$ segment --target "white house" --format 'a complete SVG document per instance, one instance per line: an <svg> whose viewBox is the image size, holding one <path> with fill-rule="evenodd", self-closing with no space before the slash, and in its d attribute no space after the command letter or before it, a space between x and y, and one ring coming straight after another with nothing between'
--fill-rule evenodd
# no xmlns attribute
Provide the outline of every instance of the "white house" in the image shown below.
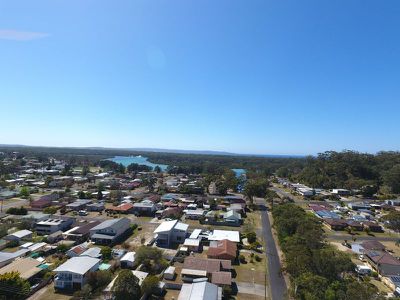
<svg viewBox="0 0 400 300"><path fill-rule="evenodd" d="M179 220L174 220L170 221L164 221L158 226L154 232L156 236L155 235L157 246L164 247L168 247L174 244L178 244L183 243L187 235L189 225L178 221Z"/></svg>
<svg viewBox="0 0 400 300"><path fill-rule="evenodd" d="M140 215L154 215L154 214L157 210L158 209L156 204L155 204L150 200L144 200L140 202L138 202L133 204L133 209L135 214Z"/></svg>
<svg viewBox="0 0 400 300"><path fill-rule="evenodd" d="M239 243L240 241L240 235L239 231L218 230L217 230L213 230L212 234L209 235L208 238L209 241L214 241L229 240L233 242Z"/></svg>
<svg viewBox="0 0 400 300"><path fill-rule="evenodd" d="M71 226L73 222L73 218L62 218L56 217L58 218L51 218L40 221L36 223L35 228L37 234L44 235L48 235L60 230L63 231L67 229Z"/></svg>
<svg viewBox="0 0 400 300"><path fill-rule="evenodd" d="M84 256L82 257L74 257L70 259L60 266L53 271L57 273L56 274L54 285L55 289L81 289L85 285L86 281L86 275L90 272L97 271L101 261L100 259Z"/></svg>
<svg viewBox="0 0 400 300"><path fill-rule="evenodd" d="M133 268L134 266L135 261L135 257L136 253L134 252L128 252L120 259L121 267L126 268Z"/></svg>
<svg viewBox="0 0 400 300"><path fill-rule="evenodd" d="M16 232L15 232L4 237L5 240L11 241L15 241L19 242L22 240L31 240L32 238L32 231L28 230L20 230Z"/></svg>
<svg viewBox="0 0 400 300"><path fill-rule="evenodd" d="M195 282L191 284L183 284L180 292L178 298L178 300L222 300L222 288L221 288L214 284L210 283L206 281L200 282Z"/></svg>

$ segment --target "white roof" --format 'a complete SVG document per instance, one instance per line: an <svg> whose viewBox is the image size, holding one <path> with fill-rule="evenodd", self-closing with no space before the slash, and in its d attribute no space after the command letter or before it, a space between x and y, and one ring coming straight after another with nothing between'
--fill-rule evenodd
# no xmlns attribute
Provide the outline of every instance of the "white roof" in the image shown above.
<svg viewBox="0 0 400 300"><path fill-rule="evenodd" d="M22 238L31 234L32 234L32 231L28 230L21 230L16 232L15 232L9 235L10 236L14 236L18 238Z"/></svg>
<svg viewBox="0 0 400 300"><path fill-rule="evenodd" d="M83 275L100 262L100 259L85 256L83 257L74 257L70 259L60 266L53 271L57 272L68 272L75 273Z"/></svg>
<svg viewBox="0 0 400 300"><path fill-rule="evenodd" d="M172 230L178 221L179 220L174 220L170 221L165 221L160 224L156 229L154 232L155 233L164 232Z"/></svg>
<svg viewBox="0 0 400 300"><path fill-rule="evenodd" d="M191 284L183 284L180 293L178 297L178 300L215 300L219 299L218 292L218 286L215 285L211 283L207 282L203 281L205 282L198 282Z"/></svg>
<svg viewBox="0 0 400 300"><path fill-rule="evenodd" d="M28 243L24 243L24 244L19 247L21 248L28 248L34 244L33 242L26 242Z"/></svg>
<svg viewBox="0 0 400 300"><path fill-rule="evenodd" d="M231 241L234 242L240 242L240 236L239 231L235 231L219 230L214 230L212 234L208 237L208 240L216 240L218 241L226 239Z"/></svg>
<svg viewBox="0 0 400 300"><path fill-rule="evenodd" d="M41 243L36 243L28 247L29 250L33 252L47 245L47 243L43 242L39 242Z"/></svg>
<svg viewBox="0 0 400 300"><path fill-rule="evenodd" d="M128 252L119 260L121 261L125 261L134 262L135 260L135 254L137 253L133 252Z"/></svg>
<svg viewBox="0 0 400 300"><path fill-rule="evenodd" d="M160 224L156 229L154 232L155 233L166 232L170 231L175 228L175 229L183 231L185 231L188 229L189 225L181 222L178 222L178 220L173 220L171 221L165 221Z"/></svg>
<svg viewBox="0 0 400 300"><path fill-rule="evenodd" d="M164 274L175 274L175 268L176 267L170 266L165 270Z"/></svg>
<svg viewBox="0 0 400 300"><path fill-rule="evenodd" d="M187 231L189 226L190 225L180 222L179 221L175 227L177 229L183 231Z"/></svg>
<svg viewBox="0 0 400 300"><path fill-rule="evenodd" d="M90 257L99 258L101 257L101 248L97 247L91 247L93 248L89 248L78 256L86 256Z"/></svg>
<svg viewBox="0 0 400 300"><path fill-rule="evenodd" d="M202 230L200 229L194 229L190 236L191 239L197 239L201 233Z"/></svg>
<svg viewBox="0 0 400 300"><path fill-rule="evenodd" d="M199 246L200 244L200 240L196 239L187 238L186 240L185 238L184 245L185 246Z"/></svg>

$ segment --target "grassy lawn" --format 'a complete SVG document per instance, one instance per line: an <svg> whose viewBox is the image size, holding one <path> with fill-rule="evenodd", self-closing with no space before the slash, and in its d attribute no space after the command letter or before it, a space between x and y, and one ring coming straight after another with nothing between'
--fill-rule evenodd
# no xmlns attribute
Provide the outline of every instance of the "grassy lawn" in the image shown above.
<svg viewBox="0 0 400 300"><path fill-rule="evenodd" d="M246 294L242 293L238 293L236 297L237 300L265 300L265 297L260 296L256 295Z"/></svg>
<svg viewBox="0 0 400 300"><path fill-rule="evenodd" d="M253 276L255 284L260 284L265 285L266 283L265 279L266 271L266 259L264 255L260 254L258 255L263 259L259 262L255 261L250 262L250 253L241 252L240 254L245 255L247 263L238 265L234 265L235 270L237 275L236 276L235 281L240 282L253 282Z"/></svg>
<svg viewBox="0 0 400 300"><path fill-rule="evenodd" d="M243 226L242 226L244 230L249 231L255 231L262 228L260 212L256 211L252 212L247 213L247 216L244 220Z"/></svg>
<svg viewBox="0 0 400 300"><path fill-rule="evenodd" d="M56 293L54 290L54 285L53 283L49 285L38 291L30 298L28 299L37 300L67 300L71 298L71 295L62 294L60 293Z"/></svg>
<svg viewBox="0 0 400 300"><path fill-rule="evenodd" d="M136 218L138 219L136 220L143 222L150 222L153 218L154 217L141 216Z"/></svg>
<svg viewBox="0 0 400 300"><path fill-rule="evenodd" d="M400 257L400 246L396 246L395 242L389 241L384 241L386 242L381 242L387 249L388 250L392 252L394 256L399 257Z"/></svg>
<svg viewBox="0 0 400 300"><path fill-rule="evenodd" d="M377 287L380 292L389 293L392 291L384 284L380 281L373 279L372 278L370 282Z"/></svg>

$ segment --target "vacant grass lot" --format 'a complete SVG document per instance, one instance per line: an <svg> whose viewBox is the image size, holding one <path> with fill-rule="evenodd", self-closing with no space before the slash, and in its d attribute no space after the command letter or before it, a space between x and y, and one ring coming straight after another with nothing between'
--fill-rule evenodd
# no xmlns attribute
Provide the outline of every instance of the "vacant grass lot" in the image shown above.
<svg viewBox="0 0 400 300"><path fill-rule="evenodd" d="M242 264L238 265L233 265L237 275L236 274L235 282L248 282L252 283L254 277L254 283L259 284L266 285L266 257L262 254L257 254L263 259L258 263L254 258L252 263L251 261L250 253L241 252L240 254L244 255L247 263Z"/></svg>

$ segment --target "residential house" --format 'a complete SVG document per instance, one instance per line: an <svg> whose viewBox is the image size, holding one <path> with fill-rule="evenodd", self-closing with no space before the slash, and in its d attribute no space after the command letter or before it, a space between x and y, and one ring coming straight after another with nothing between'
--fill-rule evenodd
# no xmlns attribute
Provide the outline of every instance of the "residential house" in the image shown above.
<svg viewBox="0 0 400 300"><path fill-rule="evenodd" d="M23 258L15 259L14 261L0 269L0 275L7 273L14 272L18 272L20 277L23 279L30 281L37 275L43 270L37 266L39 266L42 263L37 260L29 257L27 258Z"/></svg>
<svg viewBox="0 0 400 300"><path fill-rule="evenodd" d="M365 221L361 223L372 232L383 232L383 228L378 223L370 221Z"/></svg>
<svg viewBox="0 0 400 300"><path fill-rule="evenodd" d="M10 263L16 259L16 258L25 256L26 254L30 252L30 250L28 249L21 249L14 252L0 252L0 268Z"/></svg>
<svg viewBox="0 0 400 300"><path fill-rule="evenodd" d="M353 210L370 210L371 207L370 204L362 202L351 202L353 203L349 203L348 206L350 208Z"/></svg>
<svg viewBox="0 0 400 300"><path fill-rule="evenodd" d="M233 261L236 259L237 255L237 245L236 243L229 240L222 240L220 241L216 241L210 242L209 249L208 247L207 257L210 258L217 259L221 259Z"/></svg>
<svg viewBox="0 0 400 300"><path fill-rule="evenodd" d="M199 252L201 247L200 248L200 244L201 240L200 239L196 239L186 238L183 244L183 247L186 247L188 252Z"/></svg>
<svg viewBox="0 0 400 300"><path fill-rule="evenodd" d="M75 241L80 242L86 241L89 238L90 234L90 230L101 223L100 221L90 221L92 222L85 223L81 225L73 227L73 228L63 233L63 235L66 239Z"/></svg>
<svg viewBox="0 0 400 300"><path fill-rule="evenodd" d="M133 209L134 207L132 203L124 203L117 206L106 209L106 211L110 211L109 212L126 214L133 213L134 210Z"/></svg>
<svg viewBox="0 0 400 300"><path fill-rule="evenodd" d="M357 221L351 220L347 220L347 224L352 230L359 231L363 231L364 228L363 224Z"/></svg>
<svg viewBox="0 0 400 300"><path fill-rule="evenodd" d="M15 232L4 237L5 240L10 241L15 241L19 243L22 240L28 241L32 239L32 231L28 230L20 230L16 232Z"/></svg>
<svg viewBox="0 0 400 300"><path fill-rule="evenodd" d="M67 229L73 224L73 220L72 218L55 216L54 217L40 221L35 224L35 229L38 235L48 235L60 230L63 231Z"/></svg>
<svg viewBox="0 0 400 300"><path fill-rule="evenodd" d="M113 244L121 239L126 233L130 228L130 220L127 218L121 218L115 219L107 220L94 227L90 231L90 237L93 242L97 244L105 245L109 245Z"/></svg>
<svg viewBox="0 0 400 300"><path fill-rule="evenodd" d="M214 284L210 283L206 281L200 282L195 282L191 284L183 284L181 289L177 300L222 300L222 288L221 288Z"/></svg>
<svg viewBox="0 0 400 300"><path fill-rule="evenodd" d="M86 256L90 257L97 258L101 259L102 257L101 251L102 249L98 247L93 247L89 248L78 256Z"/></svg>
<svg viewBox="0 0 400 300"><path fill-rule="evenodd" d="M383 244L378 241L374 240L367 240L369 241L365 241L360 244L362 248L366 251L376 250L379 251L385 251L386 249L386 248Z"/></svg>
<svg viewBox="0 0 400 300"><path fill-rule="evenodd" d="M234 226L240 226L241 222L242 224L242 219L240 214L235 211L231 210L230 210L223 214L223 219L225 223L230 224Z"/></svg>
<svg viewBox="0 0 400 300"><path fill-rule="evenodd" d="M240 235L239 231L218 230L217 230L213 230L213 232L207 237L209 241L219 241L224 240L226 239L236 243L239 243L240 241Z"/></svg>
<svg viewBox="0 0 400 300"><path fill-rule="evenodd" d="M164 247L169 247L174 244L178 244L183 243L187 235L189 225L183 223L176 220L170 221L164 221L158 226L154 232L156 236L155 235L157 246Z"/></svg>
<svg viewBox="0 0 400 300"><path fill-rule="evenodd" d="M218 286L231 286L232 282L232 277L231 272L213 272L211 275L211 283L212 283Z"/></svg>
<svg viewBox="0 0 400 300"><path fill-rule="evenodd" d="M66 207L66 208L71 210L76 211L82 210L86 208L88 204L89 204L93 201L92 200L86 199L79 199L75 201L75 202L67 204Z"/></svg>
<svg viewBox="0 0 400 300"><path fill-rule="evenodd" d="M237 203L233 203L226 209L229 211L234 211L238 213L242 216L246 215L245 214L245 204Z"/></svg>
<svg viewBox="0 0 400 300"><path fill-rule="evenodd" d="M63 239L63 232L60 230L57 231L47 236L47 241L52 244L53 243L55 243Z"/></svg>
<svg viewBox="0 0 400 300"><path fill-rule="evenodd" d="M73 247L66 252L66 255L71 258L73 257L77 257L81 255L83 253L88 249L87 247L87 243L82 243L84 244L77 245Z"/></svg>
<svg viewBox="0 0 400 300"><path fill-rule="evenodd" d="M346 189L332 189L331 194L335 195L344 196L350 195L350 191Z"/></svg>
<svg viewBox="0 0 400 300"><path fill-rule="evenodd" d="M216 272L222 272L227 273L226 276L231 276L231 272L232 266L230 260L210 259L201 258L190 256L185 258L183 267L181 271L182 279L185 282L191 281L196 278L202 278L207 277L210 281L212 278L212 274Z"/></svg>
<svg viewBox="0 0 400 300"><path fill-rule="evenodd" d="M51 206L52 201L55 201L59 199L59 194L57 193L53 193L51 194L45 195L36 200L31 203L31 208L40 210L47 207Z"/></svg>
<svg viewBox="0 0 400 300"><path fill-rule="evenodd" d="M99 212L104 210L105 208L105 206L103 202L97 202L99 203L94 203L88 204L86 205L86 209L89 211L99 211Z"/></svg>
<svg viewBox="0 0 400 300"><path fill-rule="evenodd" d="M135 257L136 253L132 251L133 252L128 252L121 257L120 262L122 268L133 268L135 264Z"/></svg>
<svg viewBox="0 0 400 300"><path fill-rule="evenodd" d="M198 220L205 216L205 211L202 209L194 209L196 210L186 209L188 210L184 210L185 216L185 218L189 219Z"/></svg>
<svg viewBox="0 0 400 300"><path fill-rule="evenodd" d="M176 271L175 273L176 268L172 266L170 266L164 271L163 276L163 278L167 280L173 280L175 279Z"/></svg>
<svg viewBox="0 0 400 300"><path fill-rule="evenodd" d="M147 199L140 202L136 203L133 204L133 211L135 215L142 216L154 216L154 215L157 210L157 205L150 200Z"/></svg>
<svg viewBox="0 0 400 300"><path fill-rule="evenodd" d="M85 285L88 273L98 270L101 260L99 259L86 256L82 257L74 257L68 260L53 271L56 273L54 284L55 289L81 289Z"/></svg>
<svg viewBox="0 0 400 300"><path fill-rule="evenodd" d="M395 275L399 276L400 274L400 261L388 253L383 251L371 250L372 251L367 251L366 250L365 255L370 265L382 276Z"/></svg>
<svg viewBox="0 0 400 300"><path fill-rule="evenodd" d="M346 220L340 219L334 219L326 218L325 220L324 218L324 223L332 230L338 231L339 230L343 230L348 226Z"/></svg>

